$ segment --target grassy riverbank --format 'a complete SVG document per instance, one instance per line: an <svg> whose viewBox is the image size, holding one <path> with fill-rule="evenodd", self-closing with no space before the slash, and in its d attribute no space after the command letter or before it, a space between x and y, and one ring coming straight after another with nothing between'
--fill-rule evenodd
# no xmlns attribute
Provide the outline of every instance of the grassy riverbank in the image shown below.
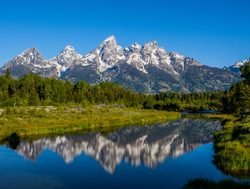
<svg viewBox="0 0 250 189"><path fill-rule="evenodd" d="M220 119L223 126L222 130L218 131L214 134L214 149L215 151L214 162L217 166L220 169L227 174L239 177L245 177L250 178L250 116L241 119L230 114L191 114L187 117L196 119L198 118L205 119Z"/></svg>
<svg viewBox="0 0 250 189"><path fill-rule="evenodd" d="M250 115L247 118L241 119L233 117L229 117L224 120L224 125L222 130L215 133L214 137L215 139L214 143L215 153L215 164L222 170L226 173L228 173L232 175L241 177L245 177L245 176L249 178L250 172Z"/></svg>
<svg viewBox="0 0 250 189"><path fill-rule="evenodd" d="M3 139L15 131L20 137L49 134L62 134L71 132L75 132L83 130L89 130L108 127L119 127L129 125L144 125L164 122L176 119L180 117L180 113L152 110L148 110L129 108L106 106L91 106L85 109L80 107L20 107L4 109L0 122L0 139Z"/></svg>

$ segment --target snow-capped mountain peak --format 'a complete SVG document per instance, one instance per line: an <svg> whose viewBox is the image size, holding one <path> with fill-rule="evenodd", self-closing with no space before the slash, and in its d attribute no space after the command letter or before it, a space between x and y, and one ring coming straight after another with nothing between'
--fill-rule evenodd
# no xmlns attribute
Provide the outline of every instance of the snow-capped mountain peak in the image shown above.
<svg viewBox="0 0 250 189"><path fill-rule="evenodd" d="M57 72L57 76L60 77L62 72L66 71L73 63L82 58L82 57L83 56L76 52L76 51L72 46L68 45L58 54L58 55L50 60L49 61L48 63L52 66L56 68Z"/></svg>
<svg viewBox="0 0 250 189"><path fill-rule="evenodd" d="M172 52L171 54L173 58L181 60L184 60L185 57L182 55L176 52Z"/></svg>
<svg viewBox="0 0 250 189"><path fill-rule="evenodd" d="M141 52L142 46L137 43L135 43L131 45L129 49L134 52L138 52L139 54L140 50Z"/></svg>
<svg viewBox="0 0 250 189"><path fill-rule="evenodd" d="M232 65L228 67L224 67L224 69L229 70L236 73L240 73L240 67L243 66L248 62L250 62L250 58L247 59L239 61Z"/></svg>
<svg viewBox="0 0 250 189"><path fill-rule="evenodd" d="M50 60L51 61L55 63L58 63L59 65L67 67L67 68L72 65L73 62L83 57L81 56L83 55L81 55L75 51L75 49L71 46L69 45L67 46L59 53L60 54Z"/></svg>
<svg viewBox="0 0 250 189"><path fill-rule="evenodd" d="M104 40L102 44L111 43L116 43L116 37L113 35L110 36Z"/></svg>
<svg viewBox="0 0 250 189"><path fill-rule="evenodd" d="M99 73L101 73L114 66L118 61L126 59L125 58L124 53L124 49L120 46L117 43L116 38L112 35L103 41L97 48L86 55L84 57L82 62L81 60L81 64L84 66L88 65L90 64L95 66Z"/></svg>
<svg viewBox="0 0 250 189"><path fill-rule="evenodd" d="M45 60L42 56L40 52L39 52L37 48L30 48L28 49L27 49L20 55L17 57L22 57L26 59L27 62L32 63L38 64L43 62L43 59L45 62Z"/></svg>
<svg viewBox="0 0 250 189"><path fill-rule="evenodd" d="M232 66L235 68L239 68L245 64L245 62L248 62L246 61L241 61L236 63Z"/></svg>
<svg viewBox="0 0 250 189"><path fill-rule="evenodd" d="M3 67L5 69L12 66L19 65L31 64L37 66L44 66L46 65L46 61L40 53L37 48L28 48L19 55L15 57L10 61L6 63Z"/></svg>
<svg viewBox="0 0 250 189"><path fill-rule="evenodd" d="M248 59L244 59L246 60L239 61L232 65L232 67L237 68L241 68L239 67L243 66L248 62L250 62L250 58Z"/></svg>
<svg viewBox="0 0 250 189"><path fill-rule="evenodd" d="M39 49L32 47L34 48L29 48L24 50L19 56L27 56L25 57L29 56L38 55L40 54L38 50Z"/></svg>
<svg viewBox="0 0 250 189"><path fill-rule="evenodd" d="M238 81L239 75L223 70L212 68L200 64L192 58L184 56L175 52L168 52L163 48L158 45L156 41L151 41L143 45L135 43L126 48L122 48L117 42L116 38L112 35L106 39L95 49L83 56L77 52L72 46L68 45L56 56L49 60L44 59L36 48L31 48L26 50L21 54L15 57L4 65L0 70L0 74L4 74L7 68L10 68L11 74L15 77L21 77L28 73L33 73L45 77L55 77L75 81L84 80L92 84L96 84L105 81L113 81L140 92L156 92L170 90L180 91L211 90L223 90L234 82ZM238 67L243 63L239 63L234 66Z"/></svg>
<svg viewBox="0 0 250 189"><path fill-rule="evenodd" d="M144 48L148 48L149 49L154 50L158 48L159 48L158 45L159 44L155 41L151 41L147 43L144 45Z"/></svg>
<svg viewBox="0 0 250 189"><path fill-rule="evenodd" d="M62 50L65 51L75 51L74 47L70 46L72 45L68 45Z"/></svg>

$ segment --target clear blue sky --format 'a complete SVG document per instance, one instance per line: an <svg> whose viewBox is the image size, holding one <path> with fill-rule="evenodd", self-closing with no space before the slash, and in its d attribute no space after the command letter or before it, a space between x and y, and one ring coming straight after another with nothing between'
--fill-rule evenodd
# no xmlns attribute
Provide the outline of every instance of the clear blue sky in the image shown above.
<svg viewBox="0 0 250 189"><path fill-rule="evenodd" d="M168 51L175 51L194 58L202 63L207 65L221 67L232 64L236 61L250 57L250 0L136 0L92 0L90 1L70 0L0 0L0 66L4 63L27 48L32 47L37 47L45 58L50 58L59 53L65 46L69 44L75 47L78 52L84 54L93 49L108 36L112 34L116 36L118 42L121 46L125 47L135 42L142 44L151 40L155 40Z"/></svg>

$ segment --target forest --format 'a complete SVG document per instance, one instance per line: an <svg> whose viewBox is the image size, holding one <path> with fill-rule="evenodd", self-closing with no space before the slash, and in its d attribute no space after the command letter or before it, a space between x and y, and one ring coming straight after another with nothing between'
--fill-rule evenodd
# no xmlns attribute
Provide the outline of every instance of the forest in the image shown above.
<svg viewBox="0 0 250 189"><path fill-rule="evenodd" d="M222 118L223 129L214 134L215 163L221 170L234 175L249 175L250 165L250 75L250 63L245 64L241 69L242 80L232 85L229 91L196 92L194 93L183 93L165 92L157 94L144 94L134 92L116 84L107 82L96 85L91 85L83 81L81 81L75 84L68 81L64 81L53 78L44 78L31 74L25 75L23 78L17 79L12 78L8 69L5 75L0 76L0 105L3 109L0 122L0 138L4 138L14 132L22 136L36 135L77 131L85 129L110 129L110 125L116 123L116 126L134 125L143 125L158 122L163 122L180 118L179 112L202 112L222 113L224 114L212 115L212 118L218 117Z"/></svg>
<svg viewBox="0 0 250 189"><path fill-rule="evenodd" d="M208 110L226 113L234 113L238 115L246 115L250 113L250 62L241 68L241 73L243 80L235 84L233 84L230 90L226 91L197 92L189 93L164 92L157 94L147 94L137 93L113 83L104 82L97 85L91 85L84 81L81 81L75 84L68 81L64 81L53 78L43 78L33 74L25 75L23 78L17 79L12 78L8 69L5 75L0 76L0 107L29 106L46 106L51 105L56 106L64 104L79 104L85 107L92 104L114 104L129 107L137 107L147 109L153 109L171 111L181 111L196 112Z"/></svg>

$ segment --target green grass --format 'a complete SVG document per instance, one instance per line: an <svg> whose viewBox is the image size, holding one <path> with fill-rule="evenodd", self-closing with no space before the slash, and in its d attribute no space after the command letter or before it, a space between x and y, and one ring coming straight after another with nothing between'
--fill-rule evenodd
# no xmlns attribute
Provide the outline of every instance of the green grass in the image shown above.
<svg viewBox="0 0 250 189"><path fill-rule="evenodd" d="M98 131L107 132L116 128L126 126L138 126L154 124L174 120L180 118L180 114L176 112L170 112L155 110L149 110L109 106L91 106L84 109L81 107L70 106L54 107L40 107L26 107L6 108L0 118L0 140L4 139L13 133L17 133L22 138L32 138L41 135L57 135L76 132ZM215 133L214 136L215 140L214 142L215 156L214 161L217 166L226 173L236 176L242 176L249 177L250 173L250 117L240 120L230 115L218 114L203 114L201 118L220 119L224 125L222 130Z"/></svg>
<svg viewBox="0 0 250 189"><path fill-rule="evenodd" d="M214 113L210 114L202 113L189 113L191 114L183 115L183 117L184 117L196 119L212 119L219 120L223 122L226 122L233 119L233 116L229 114L222 114L218 113L220 114Z"/></svg>
<svg viewBox="0 0 250 189"><path fill-rule="evenodd" d="M197 118L205 119L219 119L222 123L223 127L222 130L218 131L214 133L214 147L215 153L214 158L214 162L218 168L224 172L224 173L232 175L237 177L250 178L250 116L243 118L245 119L240 119L229 114L191 114L186 117L198 119Z"/></svg>
<svg viewBox="0 0 250 189"><path fill-rule="evenodd" d="M37 135L61 134L84 131L85 130L93 130L100 129L105 130L105 128L109 129L115 127L120 127L130 125L146 125L164 122L180 118L180 114L176 112L171 112L152 110L147 110L130 108L126 108L110 106L92 106L85 109L78 107L20 107L4 109L3 115L0 120L0 139L4 139L12 133L17 133L21 137L31 137Z"/></svg>
<svg viewBox="0 0 250 189"><path fill-rule="evenodd" d="M224 126L222 130L215 133L214 137L215 139L214 141L215 157L214 161L217 166L226 173L236 176L241 177L245 177L250 178L250 116L240 120L233 117L231 119L227 119L224 123Z"/></svg>

